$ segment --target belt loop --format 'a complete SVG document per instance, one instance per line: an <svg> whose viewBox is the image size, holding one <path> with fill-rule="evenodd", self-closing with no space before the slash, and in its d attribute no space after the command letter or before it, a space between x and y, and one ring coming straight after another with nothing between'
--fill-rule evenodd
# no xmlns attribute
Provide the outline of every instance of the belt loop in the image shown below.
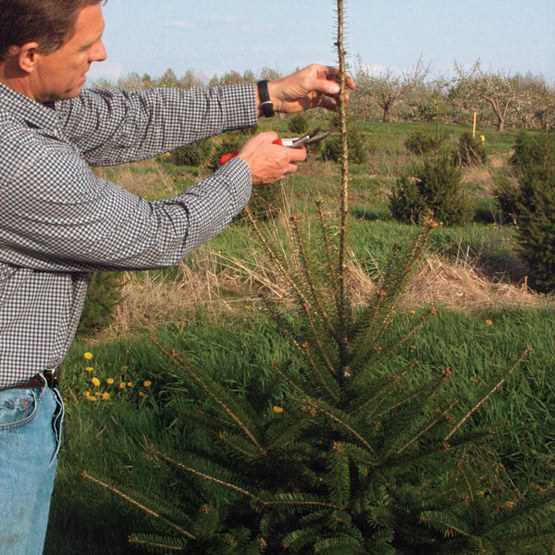
<svg viewBox="0 0 555 555"><path fill-rule="evenodd" d="M62 440L63 424L65 413L65 408L63 400L57 387L52 386L51 391L55 398L57 406L52 424L52 426L56 441L56 447L49 464L50 467L55 462L60 449Z"/></svg>
<svg viewBox="0 0 555 555"><path fill-rule="evenodd" d="M43 395L44 395L45 391L48 387L48 382L46 378L43 374L38 374L38 375L43 381L43 385L40 390L39 400L42 399Z"/></svg>

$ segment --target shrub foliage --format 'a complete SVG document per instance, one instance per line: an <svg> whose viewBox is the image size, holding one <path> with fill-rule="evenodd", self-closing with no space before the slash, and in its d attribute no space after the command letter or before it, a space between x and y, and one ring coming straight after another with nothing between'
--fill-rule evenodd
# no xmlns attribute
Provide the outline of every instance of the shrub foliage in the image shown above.
<svg viewBox="0 0 555 555"><path fill-rule="evenodd" d="M469 210L462 186L462 174L459 168L453 165L448 155L444 153L437 156L428 158L421 163L414 166L399 179L390 196L390 207L393 217L399 221L406 223L419 223L425 215L431 211L435 219L446 225L453 225L462 223L468 220Z"/></svg>
<svg viewBox="0 0 555 555"><path fill-rule="evenodd" d="M173 151L170 156L169 160L176 165L199 166L205 165L210 159L213 147L210 139L205 139L198 142L183 146Z"/></svg>
<svg viewBox="0 0 555 555"><path fill-rule="evenodd" d="M544 136L528 137L521 135L517 141L513 162L517 170L520 187L517 203L518 237L522 253L529 267L531 285L540 292L555 292L555 135L549 134Z"/></svg>
<svg viewBox="0 0 555 555"><path fill-rule="evenodd" d="M440 134L434 135L424 133L420 131L415 131L408 136L405 142L406 149L413 154L420 155L428 154L439 149L445 141L446 137Z"/></svg>
<svg viewBox="0 0 555 555"><path fill-rule="evenodd" d="M348 136L349 157L352 162L359 164L364 163L368 160L369 148L364 136L356 127L350 129ZM342 138L338 135L333 135L324 141L320 148L320 158L325 161L339 162L342 158Z"/></svg>
<svg viewBox="0 0 555 555"><path fill-rule="evenodd" d="M288 130L292 133L300 135L306 133L308 130L308 123L306 118L302 114L298 114L289 119L288 124Z"/></svg>
<svg viewBox="0 0 555 555"><path fill-rule="evenodd" d="M472 134L467 132L462 134L458 142L457 148L454 154L454 159L457 164L461 166L481 165L487 163L487 154L484 145L477 139L473 138Z"/></svg>
<svg viewBox="0 0 555 555"><path fill-rule="evenodd" d="M121 301L123 297L122 291L123 285L123 274L114 272L96 272L91 275L87 296L80 322L78 330L80 334L87 335L92 335L108 327L112 321L115 309Z"/></svg>

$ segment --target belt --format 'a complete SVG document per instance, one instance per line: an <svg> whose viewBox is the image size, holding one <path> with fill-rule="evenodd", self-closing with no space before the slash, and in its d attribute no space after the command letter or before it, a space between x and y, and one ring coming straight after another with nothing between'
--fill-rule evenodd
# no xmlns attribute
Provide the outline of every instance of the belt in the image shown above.
<svg viewBox="0 0 555 555"><path fill-rule="evenodd" d="M41 373L35 375L25 382L19 383L13 386L9 386L4 389L22 389L43 388L45 385L51 388L58 387L58 378L54 370L48 370Z"/></svg>

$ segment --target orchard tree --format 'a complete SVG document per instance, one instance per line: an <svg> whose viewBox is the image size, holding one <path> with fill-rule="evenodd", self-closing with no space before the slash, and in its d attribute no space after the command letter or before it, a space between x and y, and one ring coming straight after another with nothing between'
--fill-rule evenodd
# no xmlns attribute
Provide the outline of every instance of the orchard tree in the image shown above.
<svg viewBox="0 0 555 555"><path fill-rule="evenodd" d="M260 79L263 80L267 80L269 81L281 79L282 75L278 70L272 68L266 67L264 67L260 72Z"/></svg>
<svg viewBox="0 0 555 555"><path fill-rule="evenodd" d="M136 72L132 72L125 76L118 79L117 86L120 89L130 91L140 90L144 88L143 84L143 80L141 76Z"/></svg>
<svg viewBox="0 0 555 555"><path fill-rule="evenodd" d="M197 75L193 70L189 69L185 73L179 80L179 87L185 89L190 89L204 86L203 85L203 81Z"/></svg>
<svg viewBox="0 0 555 555"><path fill-rule="evenodd" d="M158 81L157 86L162 87L174 88L179 86L179 82L177 77L174 71L170 68L165 71L165 72Z"/></svg>
<svg viewBox="0 0 555 555"><path fill-rule="evenodd" d="M500 72L484 72L478 60L469 71L465 70L460 64L455 63L456 80L454 88L451 93L451 99L462 104L467 110L469 106L475 111L480 111L484 104L491 108L495 117L497 131L501 132L505 130L507 119L510 114L518 110L522 110L531 105L530 98L522 84L522 77L507 75Z"/></svg>
<svg viewBox="0 0 555 555"><path fill-rule="evenodd" d="M411 91L418 87L423 85L429 72L429 66L425 65L421 56L412 69L407 72L399 73L389 68L385 69L379 73L375 73L368 68L360 64L356 74L359 90L359 95L373 99L378 105L382 112L382 120L385 124L390 121L393 107Z"/></svg>

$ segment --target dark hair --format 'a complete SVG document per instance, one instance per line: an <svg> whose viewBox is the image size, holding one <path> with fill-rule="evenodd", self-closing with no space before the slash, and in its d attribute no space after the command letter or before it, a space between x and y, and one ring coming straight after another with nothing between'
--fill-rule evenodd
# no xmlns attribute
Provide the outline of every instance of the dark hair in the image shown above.
<svg viewBox="0 0 555 555"><path fill-rule="evenodd" d="M86 6L100 3L104 0L0 0L0 62L4 60L10 47L22 45L36 40L42 53L50 53L60 48L72 33L80 10Z"/></svg>

